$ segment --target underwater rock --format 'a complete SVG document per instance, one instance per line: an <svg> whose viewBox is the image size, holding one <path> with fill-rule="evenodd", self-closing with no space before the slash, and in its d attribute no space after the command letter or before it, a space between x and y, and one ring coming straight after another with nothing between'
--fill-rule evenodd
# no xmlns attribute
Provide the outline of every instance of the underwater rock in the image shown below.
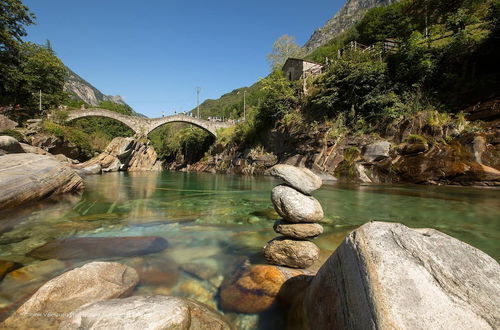
<svg viewBox="0 0 500 330"><path fill-rule="evenodd" d="M303 306L306 320L310 329L344 328L355 329L389 328L404 329L491 329L498 328L500 321L500 266L495 260L479 250L467 244L433 229L412 229L398 223L370 222L353 231L320 269L307 290Z"/></svg>
<svg viewBox="0 0 500 330"><path fill-rule="evenodd" d="M146 258L136 257L131 260L130 266L136 270L140 278L140 282L145 284L160 285L167 287L171 287L178 283L177 282L180 274L178 265L171 259L163 257L161 258Z"/></svg>
<svg viewBox="0 0 500 330"><path fill-rule="evenodd" d="M275 232L283 235L287 237L298 239L302 239L313 238L323 233L323 228L320 224L314 223L291 223L284 220L279 220L275 222L273 229L275 230Z"/></svg>
<svg viewBox="0 0 500 330"><path fill-rule="evenodd" d="M21 299L24 296L34 293L41 285L54 276L59 274L66 269L65 263L59 260L52 259L36 262L31 264L9 272L0 283L0 296L8 299L14 301Z"/></svg>
<svg viewBox="0 0 500 330"><path fill-rule="evenodd" d="M269 309L273 306L284 283L288 280L293 277L310 273L304 270L290 269L272 265L253 265L245 264L238 267L235 272L225 278L222 284L220 292L220 299L221 308L225 311L232 311L242 313L259 313Z"/></svg>
<svg viewBox="0 0 500 330"><path fill-rule="evenodd" d="M322 184L322 180L315 174L310 170L306 168L301 168L294 166L282 164L278 164L271 168L269 174L280 178L288 185L305 194L309 194L314 191L320 188Z"/></svg>
<svg viewBox="0 0 500 330"><path fill-rule="evenodd" d="M106 257L123 256L135 256L149 254L159 252L167 248L168 244L164 238L155 236L133 236L129 237L88 237L60 239L49 242L42 246L30 252L28 256L39 259L52 259L52 258L65 260L72 259L94 259Z"/></svg>
<svg viewBox="0 0 500 330"><path fill-rule="evenodd" d="M204 258L195 260L191 262L182 264L181 267L182 270L197 277L202 280L208 280L217 275L218 271L218 264L216 260L212 258Z"/></svg>
<svg viewBox="0 0 500 330"><path fill-rule="evenodd" d="M123 299L113 299L99 302L81 307L72 314L70 318L61 325L61 329L80 329L84 328L101 329L122 329L139 330L150 329L209 330L216 329L221 330L232 329L231 325L225 320L223 316L207 306L193 300L169 296L153 295L155 296L136 296Z"/></svg>
<svg viewBox="0 0 500 330"><path fill-rule="evenodd" d="M67 272L47 282L27 301L12 315L4 323L4 327L24 328L52 328L57 326L60 322L68 317L72 311L84 305L102 300L126 296L130 294L139 281L137 273L134 269L115 262L93 262Z"/></svg>
<svg viewBox="0 0 500 330"><path fill-rule="evenodd" d="M307 223L320 222L324 216L322 208L318 200L313 197L302 194L294 189L284 185L280 185L273 188L271 195L271 199L275 208L279 215L289 222L300 223Z"/></svg>
<svg viewBox="0 0 500 330"><path fill-rule="evenodd" d="M319 258L320 249L313 243L306 240L295 240L284 237L278 237L268 242L264 249L264 255L267 261L271 264L285 266L295 268L307 268L314 264Z"/></svg>
<svg viewBox="0 0 500 330"><path fill-rule="evenodd" d="M18 263L12 261L0 260L0 282L5 276L5 275L14 270L18 268L22 267L22 265Z"/></svg>

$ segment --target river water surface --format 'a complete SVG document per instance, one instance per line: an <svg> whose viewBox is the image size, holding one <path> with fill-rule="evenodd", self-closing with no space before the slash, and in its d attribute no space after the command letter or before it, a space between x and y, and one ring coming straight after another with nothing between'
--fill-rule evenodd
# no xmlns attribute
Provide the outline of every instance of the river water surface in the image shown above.
<svg viewBox="0 0 500 330"><path fill-rule="evenodd" d="M191 297L218 309L217 291L224 276L247 257L253 262L263 262L261 255L263 245L277 235L272 228L274 220L278 218L270 201L270 191L279 181L270 177L253 177L167 172L159 173L144 172L140 173L113 173L85 178L86 188L82 196L63 197L56 201L41 202L13 211L3 211L0 217L0 260L16 261L26 268L8 275L0 284L0 316L4 318L29 297L44 282L66 270L93 260L111 260L126 263L139 270L141 282L133 295L153 293ZM371 220L400 222L411 227L429 227L437 229L483 250L498 261L500 257L500 207L498 190L456 187L368 185L346 185L334 184L324 186L313 194L321 203L325 212L325 233L315 240L325 256L331 253L351 230ZM161 236L168 242L168 248L160 252L139 256L94 258L90 257L63 260L51 259L42 261L26 256L32 250L55 239L81 237L120 237L124 236ZM239 328L257 328L258 316L227 313L228 318Z"/></svg>

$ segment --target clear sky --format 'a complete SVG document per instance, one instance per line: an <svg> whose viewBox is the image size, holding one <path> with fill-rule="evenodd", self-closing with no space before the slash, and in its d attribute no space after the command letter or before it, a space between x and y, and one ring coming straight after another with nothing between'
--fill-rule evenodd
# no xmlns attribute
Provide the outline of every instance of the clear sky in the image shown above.
<svg viewBox="0 0 500 330"><path fill-rule="evenodd" d="M273 42L283 34L288 34L296 37L298 44L303 45L314 31L336 13L344 0L318 0L313 2L290 0L254 0L246 1L232 0L192 1L170 0L87 0L83 1L53 0L23 0L37 17L37 25L28 28L27 40L42 44L49 38L56 53L66 65L105 94L120 95L137 111L151 117L159 117L164 110L166 114L189 110L196 106L196 86L201 87L200 102L209 98L216 98L236 88L250 85L270 73L265 54L270 53Z"/></svg>

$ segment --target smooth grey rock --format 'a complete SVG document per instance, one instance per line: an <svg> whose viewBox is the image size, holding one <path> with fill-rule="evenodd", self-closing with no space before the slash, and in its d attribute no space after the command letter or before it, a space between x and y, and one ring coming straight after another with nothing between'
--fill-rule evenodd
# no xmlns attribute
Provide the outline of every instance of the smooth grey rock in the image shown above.
<svg viewBox="0 0 500 330"><path fill-rule="evenodd" d="M43 199L49 196L65 193L81 191L84 186L83 181L74 170L62 164L50 156L46 156L34 154L22 153L24 154L13 154L3 155L0 164L0 209L17 206L30 201Z"/></svg>
<svg viewBox="0 0 500 330"><path fill-rule="evenodd" d="M312 242L305 240L294 240L284 237L278 237L268 242L264 248L264 255L267 261L271 264L296 268L306 268L310 266L319 259L319 248Z"/></svg>
<svg viewBox="0 0 500 330"><path fill-rule="evenodd" d="M433 229L411 229L401 224L380 222L370 222L353 231L343 242L321 268L307 290L303 305L306 321L310 329L430 329L498 329L500 325L500 266L495 260L479 250L469 245Z"/></svg>
<svg viewBox="0 0 500 330"><path fill-rule="evenodd" d="M274 176L281 178L286 184L306 194L310 194L311 192L320 188L322 184L322 179L307 168L301 168L290 165L279 164L272 167L269 173Z"/></svg>
<svg viewBox="0 0 500 330"><path fill-rule="evenodd" d="M135 287L139 281L138 273L132 268L115 262L93 262L64 273L46 283L12 315L2 324L8 328L9 326L23 328L23 325L30 327L35 325L41 328L52 328L68 317L69 313L86 304L108 299L122 297L129 295Z"/></svg>
<svg viewBox="0 0 500 330"><path fill-rule="evenodd" d="M192 300L188 299L169 296L153 295L155 296L135 296L123 299L115 299L103 301L83 306L74 312L71 317L61 325L60 329L119 329L136 330L185 329L221 329L231 329L231 327L223 317L208 307Z"/></svg>
<svg viewBox="0 0 500 330"><path fill-rule="evenodd" d="M283 220L277 220L272 228L276 231L275 232L283 235L287 237L298 239L302 239L313 238L323 233L323 228L320 224L314 223L293 223L287 222Z"/></svg>
<svg viewBox="0 0 500 330"><path fill-rule="evenodd" d="M8 154L25 153L24 149L22 147L18 141L13 137L9 136L0 136L0 149L4 151L4 152Z"/></svg>
<svg viewBox="0 0 500 330"><path fill-rule="evenodd" d="M271 193L271 199L277 213L289 222L298 223L308 223L319 222L323 219L324 215L321 205L314 197L307 196L290 187L282 185L274 187Z"/></svg>
<svg viewBox="0 0 500 330"><path fill-rule="evenodd" d="M387 141L379 141L365 146L364 151L362 157L364 161L369 162L378 161L386 158L389 157L389 153L391 144Z"/></svg>

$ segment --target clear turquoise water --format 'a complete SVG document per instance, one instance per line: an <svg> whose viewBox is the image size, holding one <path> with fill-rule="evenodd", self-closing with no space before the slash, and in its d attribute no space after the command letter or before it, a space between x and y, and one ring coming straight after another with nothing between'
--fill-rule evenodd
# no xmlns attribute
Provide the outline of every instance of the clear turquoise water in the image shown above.
<svg viewBox="0 0 500 330"><path fill-rule="evenodd" d="M154 279L158 274L145 271L144 276L152 280L141 283L134 294L160 293L192 297L217 308L217 290L223 277L247 256L254 262L262 262L261 251L264 244L276 235L271 227L277 216L270 201L270 190L280 182L273 178L167 172L161 173L113 173L85 178L86 188L82 196L67 196L59 200L40 203L14 211L4 211L0 216L0 260L11 260L26 265L35 265L30 277L15 275L0 284L0 311L4 317L27 298L39 286L56 274L89 261L75 260L65 261L64 265L41 265L38 260L25 256L29 251L54 239L70 237L161 236L169 242L169 248L159 253L138 257L108 258L147 269L156 269L174 278L165 285ZM365 185L335 185L325 185L313 195L322 203L326 216L325 233L315 241L325 254L332 252L349 231L370 220L400 222L411 227L432 227L468 243L484 251L499 261L500 215L499 190L456 187ZM193 262L202 261L210 266L212 274L203 279L184 269ZM252 328L257 318L232 314L227 315L240 328Z"/></svg>

